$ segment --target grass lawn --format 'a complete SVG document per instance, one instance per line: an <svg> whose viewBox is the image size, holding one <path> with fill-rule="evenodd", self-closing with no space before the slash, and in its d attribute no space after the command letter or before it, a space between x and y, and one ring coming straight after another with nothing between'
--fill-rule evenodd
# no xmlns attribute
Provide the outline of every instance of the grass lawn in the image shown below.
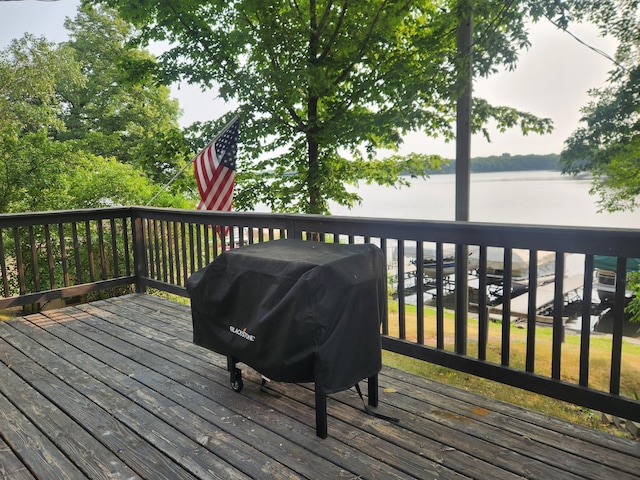
<svg viewBox="0 0 640 480"><path fill-rule="evenodd" d="M503 401L518 405L579 424L601 429L611 428L601 423L599 413L584 408L464 373L389 352L383 352L383 361L387 365ZM611 336L591 335L590 346L589 387L608 391L610 375ZM640 344L623 339L623 365L621 376L621 395L637 399L640 392ZM567 382L578 384L579 374L580 336L567 333L562 349L561 379ZM545 376L551 376L552 328L548 327L536 327L536 340L535 372ZM526 350L526 329L512 325L510 329L510 363L512 367L524 370ZM500 364L502 329L501 322L491 322L489 326L489 339L487 347L488 361ZM425 312L425 344L431 346L436 345L436 309L426 307ZM468 355L477 357L478 320L469 318L468 331ZM452 312L445 312L445 349L453 351L454 341L454 318ZM406 310L406 328L408 340L416 340L416 307L407 305ZM398 336L398 315L390 303L390 336Z"/></svg>

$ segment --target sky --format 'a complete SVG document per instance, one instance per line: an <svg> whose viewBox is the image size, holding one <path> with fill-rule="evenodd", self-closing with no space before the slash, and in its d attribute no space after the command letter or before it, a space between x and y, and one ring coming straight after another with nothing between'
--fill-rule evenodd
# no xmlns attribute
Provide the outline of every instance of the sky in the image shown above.
<svg viewBox="0 0 640 480"><path fill-rule="evenodd" d="M546 21L533 26L530 39L532 46L521 54L517 69L512 72L503 72L478 81L474 86L474 95L485 99L495 105L505 105L529 112L540 117L553 119L555 128L552 134L542 136L534 134L524 136L516 129L501 134L493 129L490 143L480 136L473 136L471 147L473 157L508 154L515 155L561 153L564 142L579 125L580 109L589 102L588 89L605 86L608 73L613 67L611 61L593 51ZM65 17L74 17L80 0L38 1L0 1L0 49L6 48L12 39L21 37L27 32L44 37L53 42L63 41L68 37L63 25ZM172 87L173 96L179 100L183 113L180 122L184 127L195 121L203 121L217 118L233 108L217 99L215 92L201 92L198 86L181 85ZM411 133L406 138L398 153L421 153L441 155L447 158L455 158L455 145L417 133ZM570 26L572 33L588 44L613 56L615 52L615 41L600 37L595 27L588 25Z"/></svg>

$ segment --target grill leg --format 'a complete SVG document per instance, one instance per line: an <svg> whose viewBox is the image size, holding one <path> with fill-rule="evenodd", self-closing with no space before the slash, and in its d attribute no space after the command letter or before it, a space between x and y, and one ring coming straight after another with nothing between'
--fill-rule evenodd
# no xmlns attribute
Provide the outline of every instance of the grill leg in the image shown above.
<svg viewBox="0 0 640 480"><path fill-rule="evenodd" d="M234 391L239 392L243 389L243 384L241 370L236 367L237 360L233 357L229 356L227 358L227 367L230 374L230 382L231 386Z"/></svg>
<svg viewBox="0 0 640 480"><path fill-rule="evenodd" d="M368 404L373 407L378 407L378 374L375 375L368 378Z"/></svg>
<svg viewBox="0 0 640 480"><path fill-rule="evenodd" d="M318 391L316 386L315 393L316 424L316 432L317 436L324 439L327 438L327 404L326 395Z"/></svg>

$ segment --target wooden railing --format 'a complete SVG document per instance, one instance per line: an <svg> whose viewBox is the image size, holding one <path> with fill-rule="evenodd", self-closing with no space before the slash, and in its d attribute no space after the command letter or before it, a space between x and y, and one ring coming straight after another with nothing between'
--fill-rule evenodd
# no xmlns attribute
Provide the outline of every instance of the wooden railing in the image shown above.
<svg viewBox="0 0 640 480"><path fill-rule="evenodd" d="M626 266L628 258L640 258L640 230L606 229L354 218L300 215L221 213L133 207L0 216L0 269L2 277L0 309L50 301L118 288L143 292L150 288L186 296L185 279L229 248L281 238L292 238L347 243L375 243L384 251L388 268L389 308L382 327L384 349L479 376L631 420L640 421L640 402L633 397L638 393L625 390L630 375L637 375L622 353ZM594 258L598 254L617 258L617 283L612 310L613 324L607 366L608 385L593 384L594 360L590 346L592 339L592 301ZM458 295L454 305L447 305L450 291L454 290L449 273L450 251L467 260L469 295ZM582 308L578 311L579 340L573 348L565 343L565 305L569 294L580 294ZM545 289L552 295L545 312L538 311ZM524 254L525 271L518 270L515 254ZM466 312L467 305L472 313L449 318L451 308ZM529 296L512 298L512 292L522 287ZM524 308L515 306L525 298ZM418 309L428 301L432 307ZM530 287L548 281L545 287ZM540 322L547 322L547 328L539 328Z"/></svg>

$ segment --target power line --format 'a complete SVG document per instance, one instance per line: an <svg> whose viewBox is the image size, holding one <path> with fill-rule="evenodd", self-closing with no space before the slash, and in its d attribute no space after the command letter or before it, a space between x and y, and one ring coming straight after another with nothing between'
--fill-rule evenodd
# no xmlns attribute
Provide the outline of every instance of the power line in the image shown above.
<svg viewBox="0 0 640 480"><path fill-rule="evenodd" d="M605 58L623 70L623 71L628 72L627 68L606 52L595 47L587 43L567 29L549 17L550 16L545 15L545 18L552 24L561 30L569 35L579 43Z"/></svg>

